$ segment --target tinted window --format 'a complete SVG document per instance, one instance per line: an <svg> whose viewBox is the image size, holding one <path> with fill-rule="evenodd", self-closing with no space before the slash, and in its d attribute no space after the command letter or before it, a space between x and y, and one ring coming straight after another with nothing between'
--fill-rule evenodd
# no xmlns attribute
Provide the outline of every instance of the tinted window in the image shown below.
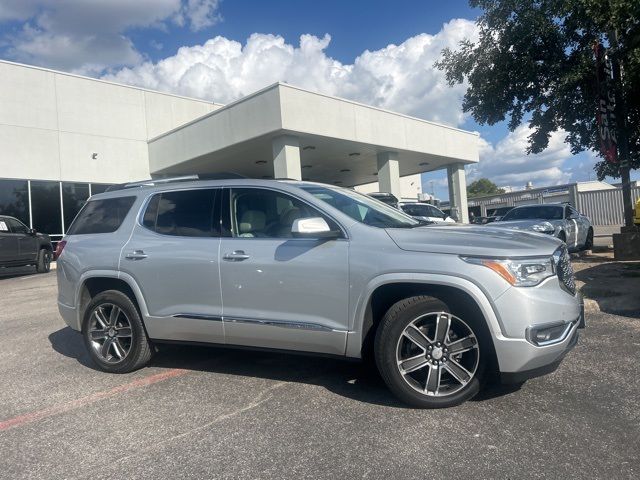
<svg viewBox="0 0 640 480"><path fill-rule="evenodd" d="M100 200L95 200L87 202L67 232L68 235L81 234L110 233L115 231L119 228L134 202L136 197L131 196Z"/></svg>
<svg viewBox="0 0 640 480"><path fill-rule="evenodd" d="M200 237L217 235L213 228L213 210L214 198L216 190L212 189L198 189L185 191L167 192L156 195L152 198L148 205L143 218L143 225L148 228L160 234L177 236Z"/></svg>
<svg viewBox="0 0 640 480"><path fill-rule="evenodd" d="M503 221L518 220L535 219L558 220L563 219L563 208L560 206L546 206L540 205L538 206L531 206L514 208L507 213L501 220Z"/></svg>
<svg viewBox="0 0 640 480"><path fill-rule="evenodd" d="M26 234L30 230L25 225L18 221L12 218L7 218L6 221L12 233Z"/></svg>
<svg viewBox="0 0 640 480"><path fill-rule="evenodd" d="M300 200L280 192L264 189L239 188L232 190L231 199L233 230L236 236L242 237L271 238L293 238L291 230L294 220L302 218L321 217L326 220L332 230L340 229L332 220Z"/></svg>
<svg viewBox="0 0 640 480"><path fill-rule="evenodd" d="M28 225L29 222L28 191L27 185L27 181L23 180L0 180L0 214L12 216L17 218Z"/></svg>
<svg viewBox="0 0 640 480"><path fill-rule="evenodd" d="M84 204L89 197L89 184L85 183L65 183L62 184L63 200L64 222L66 228L68 229L75 217L81 209Z"/></svg>
<svg viewBox="0 0 640 480"><path fill-rule="evenodd" d="M37 231L49 234L62 234L62 223L60 197L60 187L59 182L41 181L31 181L31 192L32 212L33 226Z"/></svg>

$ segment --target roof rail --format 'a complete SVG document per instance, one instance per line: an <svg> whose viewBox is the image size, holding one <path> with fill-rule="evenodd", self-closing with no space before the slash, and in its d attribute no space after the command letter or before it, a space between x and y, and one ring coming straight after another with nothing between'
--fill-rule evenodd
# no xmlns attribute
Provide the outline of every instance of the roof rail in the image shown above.
<svg viewBox="0 0 640 480"><path fill-rule="evenodd" d="M174 177L155 179L144 180L113 185L108 187L105 191L107 192L139 187L159 185L177 182L204 180L217 180L230 179L247 178L237 173L220 173L218 174L200 174L186 175Z"/></svg>

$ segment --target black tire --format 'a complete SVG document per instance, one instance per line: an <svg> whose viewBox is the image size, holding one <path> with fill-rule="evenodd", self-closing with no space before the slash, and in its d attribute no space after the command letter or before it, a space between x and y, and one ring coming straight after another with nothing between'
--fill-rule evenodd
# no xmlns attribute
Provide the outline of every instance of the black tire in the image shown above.
<svg viewBox="0 0 640 480"><path fill-rule="evenodd" d="M594 233L592 228L589 228L585 242L583 249L584 251L592 250L593 247Z"/></svg>
<svg viewBox="0 0 640 480"><path fill-rule="evenodd" d="M437 298L428 296L416 296L399 301L388 310L382 320L376 333L375 344L375 359L380 373L390 390L403 402L416 408L444 408L458 405L470 399L478 393L482 385L487 363L491 357L488 340L484 331L478 324L478 319L469 318L463 319L456 317L456 321L460 320L475 336L477 356L474 361L476 366L474 373L470 379L457 391L439 396L430 395L417 391L406 379L401 372L397 355L401 347L401 341L405 341L403 334L406 327L417 319L431 313L446 312L451 311L447 304ZM444 376L450 376L449 382L453 383L453 376L448 373ZM446 334L448 339L453 330L448 330ZM447 368L442 364L442 373ZM433 367L426 367L428 373ZM438 390L440 387L440 380L438 380Z"/></svg>
<svg viewBox="0 0 640 480"><path fill-rule="evenodd" d="M152 345L148 338L138 310L130 298L122 292L115 290L109 290L100 293L93 298L86 308L83 315L82 332L85 345L91 358L100 370L112 373L127 373L141 368L147 364L153 355ZM115 331L125 331L127 322L130 326L130 337L121 337L116 333L114 338L108 337L109 333L104 333L104 342L109 338L113 341L110 347L106 348L109 357L114 359L110 361L99 353L103 344L92 335L98 332L107 332L112 329L93 330L93 325L96 320L94 313L99 307L104 311L110 312L114 305L121 310L117 320L118 325L113 325ZM116 341L128 348L125 355L121 359L116 358L116 347L112 345ZM118 349L124 348L121 345Z"/></svg>
<svg viewBox="0 0 640 480"><path fill-rule="evenodd" d="M37 258L36 269L37 273L46 273L50 271L50 267L52 256L52 252L45 248L39 250Z"/></svg>

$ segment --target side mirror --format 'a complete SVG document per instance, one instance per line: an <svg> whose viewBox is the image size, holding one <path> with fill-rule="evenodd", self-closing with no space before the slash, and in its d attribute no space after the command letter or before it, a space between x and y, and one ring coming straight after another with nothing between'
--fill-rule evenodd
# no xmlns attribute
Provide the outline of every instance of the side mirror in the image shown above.
<svg viewBox="0 0 640 480"><path fill-rule="evenodd" d="M340 231L332 231L326 221L321 217L312 217L308 218L301 218L294 220L291 230L294 237L328 238L336 238L340 235Z"/></svg>
<svg viewBox="0 0 640 480"><path fill-rule="evenodd" d="M28 231L28 232L30 235L35 236L37 235L37 231L33 228L30 228Z"/></svg>

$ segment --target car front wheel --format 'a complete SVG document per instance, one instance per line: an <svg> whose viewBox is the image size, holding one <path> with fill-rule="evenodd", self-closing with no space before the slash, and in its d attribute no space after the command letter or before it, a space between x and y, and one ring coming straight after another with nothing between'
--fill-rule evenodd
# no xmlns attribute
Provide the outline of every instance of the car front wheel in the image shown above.
<svg viewBox="0 0 640 480"><path fill-rule="evenodd" d="M486 348L478 327L469 319L464 319L450 313L449 306L437 298L426 296L416 296L399 301L387 311L376 334L375 351L377 366L386 384L399 399L412 406L422 408L443 408L461 404L478 393L485 368Z"/></svg>

